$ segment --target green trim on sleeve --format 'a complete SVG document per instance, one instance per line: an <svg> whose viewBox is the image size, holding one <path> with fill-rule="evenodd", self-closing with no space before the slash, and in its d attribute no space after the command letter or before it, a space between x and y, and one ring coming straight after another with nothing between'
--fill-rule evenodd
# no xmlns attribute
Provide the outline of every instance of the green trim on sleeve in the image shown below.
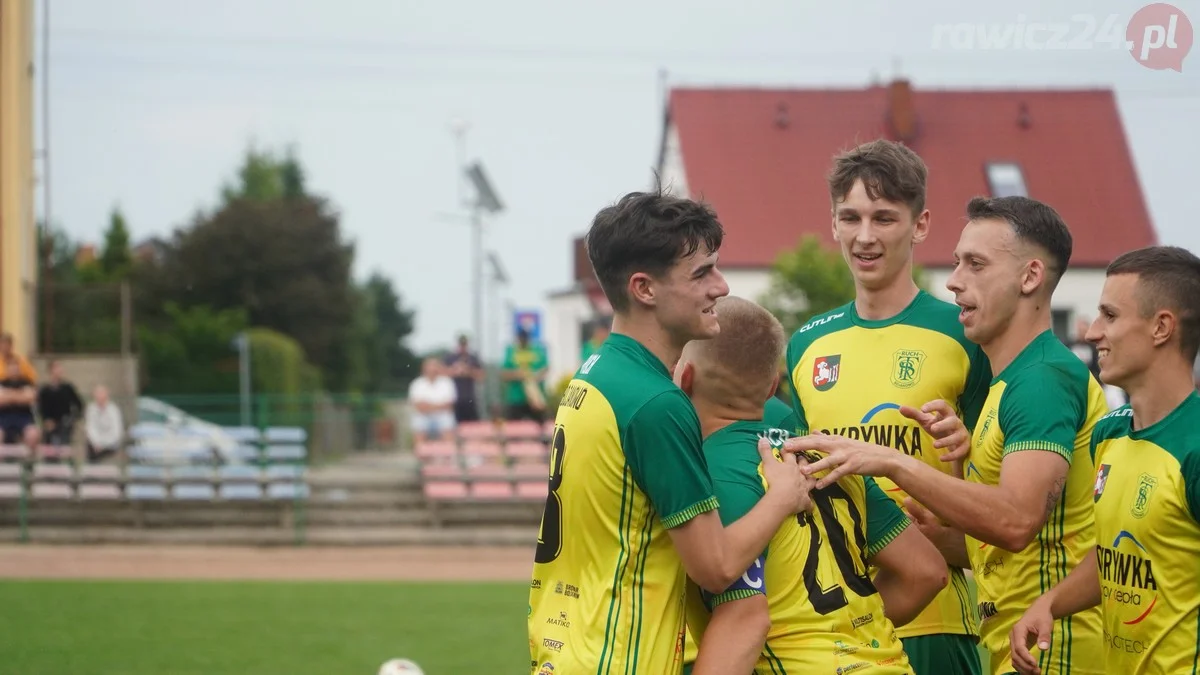
<svg viewBox="0 0 1200 675"><path fill-rule="evenodd" d="M763 592L747 589L735 589L737 590L728 591L716 596L712 599L711 606L714 611L717 606L730 602L747 598L753 597L757 595L763 595Z"/></svg>
<svg viewBox="0 0 1200 675"><path fill-rule="evenodd" d="M667 529L671 529L679 526L702 514L719 508L719 502L715 496L703 500L673 514L662 518L662 524Z"/></svg>
<svg viewBox="0 0 1200 675"><path fill-rule="evenodd" d="M865 557L870 558L875 556L894 540L906 529L910 526L912 521L905 515L903 519L892 528L884 535L869 545Z"/></svg>
<svg viewBox="0 0 1200 675"><path fill-rule="evenodd" d="M1070 464L1072 457L1072 450L1060 444L1047 441L1020 441L1006 444L1003 451L1003 456L1005 457L1012 453L1024 451L1040 451L1051 452L1061 456Z"/></svg>

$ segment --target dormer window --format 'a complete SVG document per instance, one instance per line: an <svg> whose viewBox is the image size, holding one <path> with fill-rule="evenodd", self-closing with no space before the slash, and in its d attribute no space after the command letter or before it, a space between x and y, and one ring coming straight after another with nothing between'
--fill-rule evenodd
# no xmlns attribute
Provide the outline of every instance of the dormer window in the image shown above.
<svg viewBox="0 0 1200 675"><path fill-rule="evenodd" d="M1014 163L987 163L986 169L990 190L993 197L1004 197L1015 196L1028 197L1025 181L1020 166Z"/></svg>

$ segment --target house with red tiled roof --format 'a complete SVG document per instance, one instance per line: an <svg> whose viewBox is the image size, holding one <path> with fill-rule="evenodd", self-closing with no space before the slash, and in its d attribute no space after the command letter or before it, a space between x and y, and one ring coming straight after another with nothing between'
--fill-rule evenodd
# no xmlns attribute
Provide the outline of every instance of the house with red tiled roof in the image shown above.
<svg viewBox="0 0 1200 675"><path fill-rule="evenodd" d="M975 196L1025 195L1052 204L1072 229L1074 244L1071 266L1054 294L1054 329L1065 338L1073 329L1074 319L1093 317L1106 265L1123 251L1158 243L1112 90L990 90L918 89L902 79L889 84L861 89L674 89L669 96L657 168L664 186L674 193L706 201L714 207L727 231L720 262L733 294L758 300L768 287L769 269L779 252L795 246L803 234L816 234L832 247L830 201L825 178L835 154L854 145L881 137L903 142L922 157L929 169L927 206L932 216L930 237L916 249L916 259L928 272L930 291L952 300L945 286L968 200ZM581 239L576 239L573 285L549 298L546 327L554 374L563 374L577 368L580 338L588 321L608 310L588 263Z"/></svg>

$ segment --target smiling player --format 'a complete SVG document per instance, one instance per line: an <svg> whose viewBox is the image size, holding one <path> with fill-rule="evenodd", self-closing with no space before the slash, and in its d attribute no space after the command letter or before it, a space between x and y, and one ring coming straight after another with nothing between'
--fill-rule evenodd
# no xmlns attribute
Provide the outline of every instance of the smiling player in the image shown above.
<svg viewBox="0 0 1200 675"><path fill-rule="evenodd" d="M1011 631L1012 662L1024 673L1041 672L1029 649L1036 642L1043 651L1049 649L1055 621L1099 605L1105 622L1104 658L1108 672L1135 675L1158 673L1196 673L1200 656L1200 563L1200 399L1193 386L1192 369L1200 343L1200 258L1182 248L1152 247L1123 254L1109 265L1097 316L1087 333L1087 340L1097 346L1102 380L1128 391L1130 404L1105 416L1096 426L1090 443L1097 471L1093 492L1098 545L1066 579L1036 601Z"/></svg>
<svg viewBox="0 0 1200 675"><path fill-rule="evenodd" d="M786 359L800 434L822 431L880 443L949 475L953 465L939 461L950 441L937 441L908 417L922 414L913 410L934 399L953 403L936 406L943 416L959 415L972 425L987 393L989 366L980 348L965 338L956 307L922 291L913 280L913 248L925 240L930 229L930 213L925 207L926 165L916 154L901 144L879 139L836 157L829 179L833 235L855 279L855 301L811 320L791 337ZM960 545L947 553L949 583L919 616L898 630L917 675L974 675L981 671L975 642L978 632L976 607L962 570L970 566ZM903 504L907 494L893 482L882 478L878 483L895 502Z"/></svg>

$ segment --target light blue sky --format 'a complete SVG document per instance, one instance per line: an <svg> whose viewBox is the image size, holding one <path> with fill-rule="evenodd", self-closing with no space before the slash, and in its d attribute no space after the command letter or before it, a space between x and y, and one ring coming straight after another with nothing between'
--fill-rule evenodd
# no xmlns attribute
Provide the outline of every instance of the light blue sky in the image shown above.
<svg viewBox="0 0 1200 675"><path fill-rule="evenodd" d="M407 303L418 309L417 348L441 345L471 325L468 230L436 215L456 210L455 144L449 126L454 119L469 120L468 155L482 159L508 210L488 223L487 247L498 251L513 281L505 293L518 307L538 307L547 292L568 284L572 237L585 231L594 212L627 191L648 186L662 126L660 68L674 85L861 86L900 71L920 87L1114 86L1155 225L1164 241L1200 249L1193 205L1200 147L1200 55L1189 54L1181 72L1144 69L1127 51L1099 45L1083 50L933 49L936 26L1062 22L1078 40L1090 14L1099 26L1113 13L1120 32L1143 3L1051 0L992 3L987 9L948 0L909 3L875 0L853 2L668 0L588 2L448 0L211 0L201 4L167 0L52 0L50 72L52 218L77 238L96 241L114 204L121 205L137 238L168 232L211 204L249 142L280 148L295 143L313 189L330 197L342 213L344 231L358 243L357 275L379 270L393 278ZM1200 2L1175 3L1200 22Z"/></svg>

